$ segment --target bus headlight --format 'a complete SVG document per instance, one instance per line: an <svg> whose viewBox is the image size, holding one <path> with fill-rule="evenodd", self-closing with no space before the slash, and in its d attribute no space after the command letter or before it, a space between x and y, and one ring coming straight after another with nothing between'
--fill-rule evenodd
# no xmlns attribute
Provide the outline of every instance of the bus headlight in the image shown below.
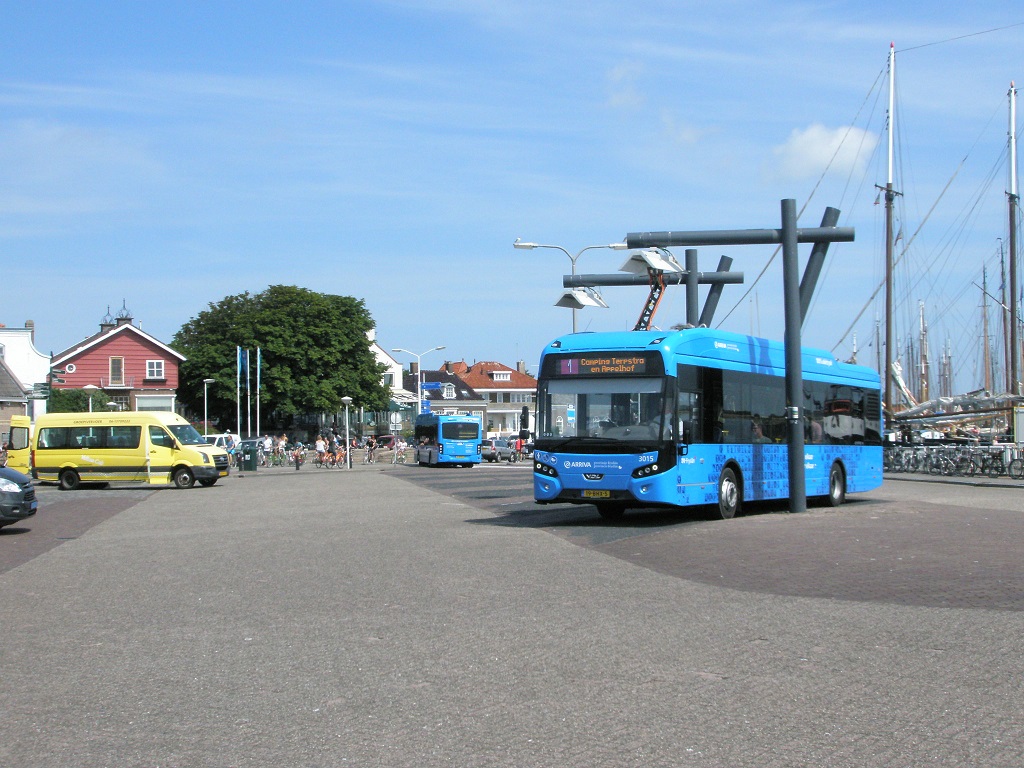
<svg viewBox="0 0 1024 768"><path fill-rule="evenodd" d="M644 478L660 472L661 470L658 463L655 463L636 468L632 473L632 478Z"/></svg>
<svg viewBox="0 0 1024 768"><path fill-rule="evenodd" d="M557 477L558 473L555 468L538 461L534 463L534 471L536 473L550 477Z"/></svg>

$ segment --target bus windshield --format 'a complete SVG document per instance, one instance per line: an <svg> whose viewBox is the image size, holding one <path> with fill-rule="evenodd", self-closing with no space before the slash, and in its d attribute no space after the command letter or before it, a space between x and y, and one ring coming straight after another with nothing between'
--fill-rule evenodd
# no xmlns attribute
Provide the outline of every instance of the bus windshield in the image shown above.
<svg viewBox="0 0 1024 768"><path fill-rule="evenodd" d="M446 422L441 425L441 438L445 440L476 440L480 438L481 427L479 422L473 421L471 422Z"/></svg>
<svg viewBox="0 0 1024 768"><path fill-rule="evenodd" d="M666 378L615 377L598 379L586 378L560 378L541 381L539 385L537 434L539 440L582 438L600 438L607 441L648 443L672 439L672 399L665 396Z"/></svg>

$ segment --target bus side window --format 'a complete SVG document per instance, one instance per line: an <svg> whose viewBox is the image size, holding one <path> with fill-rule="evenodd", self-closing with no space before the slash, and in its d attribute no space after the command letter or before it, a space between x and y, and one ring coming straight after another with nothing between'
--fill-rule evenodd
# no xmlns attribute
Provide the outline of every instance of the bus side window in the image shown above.
<svg viewBox="0 0 1024 768"><path fill-rule="evenodd" d="M700 427L701 419L699 394L695 392L679 391L677 399L677 410L679 426L678 441L685 443L700 442Z"/></svg>

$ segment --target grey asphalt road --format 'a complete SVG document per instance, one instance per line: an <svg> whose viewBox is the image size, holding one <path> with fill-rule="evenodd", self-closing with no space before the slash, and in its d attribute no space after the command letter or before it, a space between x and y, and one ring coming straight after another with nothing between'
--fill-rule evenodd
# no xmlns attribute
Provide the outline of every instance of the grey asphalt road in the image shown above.
<svg viewBox="0 0 1024 768"><path fill-rule="evenodd" d="M160 490L0 574L0 660L2 664L0 765L7 766L972 766L1024 766L1022 613L1013 606L989 607L976 598L949 606L880 595L871 553L899 549L916 529L935 531L908 553L956 592L973 577L926 553L960 539L975 547L986 538L1000 559L1020 550L1021 497L977 486L943 491L894 483L839 512L754 516L724 523L655 520L623 535L600 535L584 509L550 509L543 521L529 520L535 508L500 497L517 467L477 467L464 476L487 500L432 490L423 483L463 479L416 467L368 468L362 471L278 472L230 478L211 489ZM813 584L815 578L836 588L809 595L785 583ZM1003 572L1020 592L1020 567ZM1012 530L981 521L997 512ZM861 570L873 591L856 592Z"/></svg>

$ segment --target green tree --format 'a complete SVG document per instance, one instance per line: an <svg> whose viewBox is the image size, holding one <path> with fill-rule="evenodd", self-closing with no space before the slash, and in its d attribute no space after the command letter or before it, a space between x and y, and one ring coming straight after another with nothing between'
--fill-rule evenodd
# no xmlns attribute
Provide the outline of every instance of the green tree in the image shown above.
<svg viewBox="0 0 1024 768"><path fill-rule="evenodd" d="M52 388L47 406L47 411L53 413L70 413L85 412L89 410L89 393L81 389L64 389ZM105 404L106 398L101 395L94 398L94 408L102 399L103 405L97 410L106 410Z"/></svg>
<svg viewBox="0 0 1024 768"><path fill-rule="evenodd" d="M386 410L391 395L381 379L385 369L376 362L367 333L375 326L362 300L349 297L317 293L300 287L275 285L256 295L246 293L227 297L197 315L180 329L170 344L188 358L181 366L178 397L197 413L203 413L204 378L217 379L208 388L208 409L211 421L234 425L236 416L236 394L237 346L251 351L249 388L254 405L256 401L256 348L262 352L260 399L263 419L287 427L309 415L343 411L341 397L352 396L354 404L372 411ZM246 413L244 374L242 378L242 414Z"/></svg>

